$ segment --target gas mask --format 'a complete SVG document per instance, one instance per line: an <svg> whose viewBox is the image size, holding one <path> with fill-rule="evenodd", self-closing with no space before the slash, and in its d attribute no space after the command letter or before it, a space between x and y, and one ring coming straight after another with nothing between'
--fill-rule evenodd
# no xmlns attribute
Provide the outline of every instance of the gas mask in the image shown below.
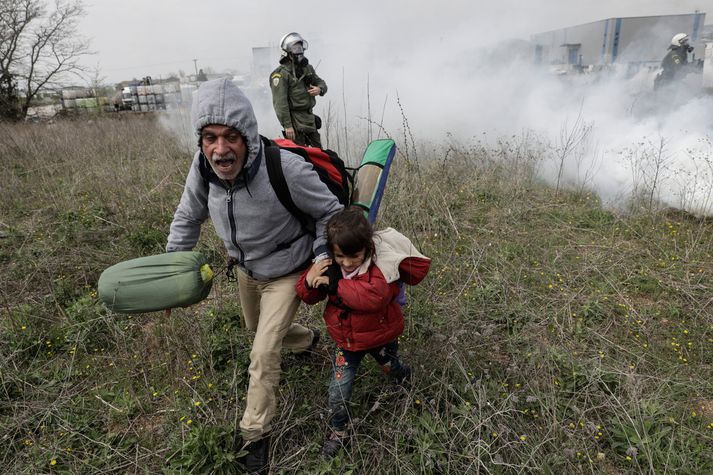
<svg viewBox="0 0 713 475"><path fill-rule="evenodd" d="M680 45L681 49L690 53L693 51L694 47L689 44L689 42L688 38L683 38L685 39L681 40Z"/></svg>
<svg viewBox="0 0 713 475"><path fill-rule="evenodd" d="M308 60L304 55L304 50L302 42L297 42L289 46L289 52L293 59L295 63L300 66L305 66L308 64Z"/></svg>

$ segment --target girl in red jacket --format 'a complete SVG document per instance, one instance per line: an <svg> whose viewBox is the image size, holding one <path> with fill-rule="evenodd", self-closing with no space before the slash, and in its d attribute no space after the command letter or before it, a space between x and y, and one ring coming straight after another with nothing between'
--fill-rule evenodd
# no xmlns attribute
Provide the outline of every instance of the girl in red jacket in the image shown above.
<svg viewBox="0 0 713 475"><path fill-rule="evenodd" d="M328 297L324 315L327 330L336 344L332 377L329 388L329 403L331 432L323 446L322 454L332 458L347 441L346 429L349 418L348 408L356 372L364 356L371 355L391 379L402 384L410 381L411 369L399 358L397 338L404 330L404 320L400 304L395 300L399 294L398 282L389 283L376 263L374 232L360 208L348 208L334 215L327 224L327 244L336 265L329 259L317 262L304 272L296 285L296 290L299 297L308 304L315 304ZM425 258L411 267L420 268L423 274L418 280L424 277L431 262ZM336 271L327 272L331 265Z"/></svg>

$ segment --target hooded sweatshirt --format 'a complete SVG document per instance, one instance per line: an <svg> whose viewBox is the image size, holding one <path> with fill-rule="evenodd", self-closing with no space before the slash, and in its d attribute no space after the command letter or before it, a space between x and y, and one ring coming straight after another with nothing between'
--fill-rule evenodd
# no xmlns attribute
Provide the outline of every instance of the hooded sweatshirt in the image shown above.
<svg viewBox="0 0 713 475"><path fill-rule="evenodd" d="M196 152L189 171L182 196L171 225L166 251L192 250L199 240L201 224L210 216L217 233L224 243L229 255L236 260L239 267L250 276L259 280L266 280L282 276L300 269L311 256L326 252L326 222L343 207L321 180L312 166L299 156L281 149L281 163L290 194L298 208L315 219L315 236L305 230L297 219L281 204L270 183L265 165L264 152L252 106L241 90L227 78L204 82L194 95L191 116L197 135L206 125L224 125L236 129L244 136L247 147L245 166L232 185L218 178L208 166L208 186L199 171L201 150Z"/></svg>

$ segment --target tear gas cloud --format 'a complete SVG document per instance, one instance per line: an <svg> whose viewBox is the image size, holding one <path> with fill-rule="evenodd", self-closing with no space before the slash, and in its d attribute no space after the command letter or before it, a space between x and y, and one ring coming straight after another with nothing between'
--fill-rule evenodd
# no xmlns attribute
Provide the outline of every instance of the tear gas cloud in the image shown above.
<svg viewBox="0 0 713 475"><path fill-rule="evenodd" d="M333 125L327 145L344 153L345 141L361 142L371 119L374 135L387 133L398 140L404 136L404 117L416 142L435 144L486 142L494 145L499 139L530 141L542 151L539 173L546 181L595 190L609 206L617 206L634 194L647 192L655 183L654 198L665 205L705 214L713 213L713 145L713 94L703 95L694 75L671 90L652 93L655 71L643 70L631 77L621 70L599 75L557 76L533 64L533 53L525 38L535 33L618 16L629 16L692 13L698 5L683 1L674 12L669 1L627 2L634 7L622 12L618 2L579 2L575 5L545 0L538 2L481 3L457 1L430 7L415 6L405 1L383 2L368 15L364 4L326 6L322 16L299 13L292 19L276 18L269 30L256 35L253 45L275 43L285 32L297 30L311 43L306 55L330 88L326 96L318 98L317 113ZM251 92L262 134L278 137L280 128L272 110L269 92L261 96ZM324 18L350 18L346 21L328 21ZM635 50L624 51L620 55L635 55ZM663 44L660 57L667 52Z"/></svg>
<svg viewBox="0 0 713 475"><path fill-rule="evenodd" d="M376 42L360 48L357 41L341 44L331 43L328 57L320 61L319 73L331 86L330 93L319 101L318 113L325 115L328 107L336 117L347 116L351 130L366 127L368 115L395 138L403 137L403 117L417 141L432 143L494 143L500 140L528 140L541 149L542 159L538 172L548 182L596 190L608 207L623 206L632 195L643 195L668 206L700 214L711 214L713 210L713 91L703 92L701 74L692 74L671 88L652 92L656 69L643 69L633 76L622 68L605 73L558 76L534 64L532 47L524 41L508 40L500 24L486 22L474 33L470 25L456 25L445 31L403 37L379 36ZM635 44L620 56L637 57ZM336 38L359 38L359 34L347 35L343 33ZM367 108L367 80L369 92L370 114ZM334 58L350 58L346 64ZM662 58L668 44L662 44Z"/></svg>

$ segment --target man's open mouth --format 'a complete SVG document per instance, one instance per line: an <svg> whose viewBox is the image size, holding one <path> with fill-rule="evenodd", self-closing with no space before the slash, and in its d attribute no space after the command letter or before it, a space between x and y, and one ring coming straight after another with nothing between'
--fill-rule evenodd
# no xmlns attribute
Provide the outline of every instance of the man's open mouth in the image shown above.
<svg viewBox="0 0 713 475"><path fill-rule="evenodd" d="M222 167L228 167L232 165L236 161L235 158L220 158L222 159L218 159L214 160L214 162L217 166Z"/></svg>

